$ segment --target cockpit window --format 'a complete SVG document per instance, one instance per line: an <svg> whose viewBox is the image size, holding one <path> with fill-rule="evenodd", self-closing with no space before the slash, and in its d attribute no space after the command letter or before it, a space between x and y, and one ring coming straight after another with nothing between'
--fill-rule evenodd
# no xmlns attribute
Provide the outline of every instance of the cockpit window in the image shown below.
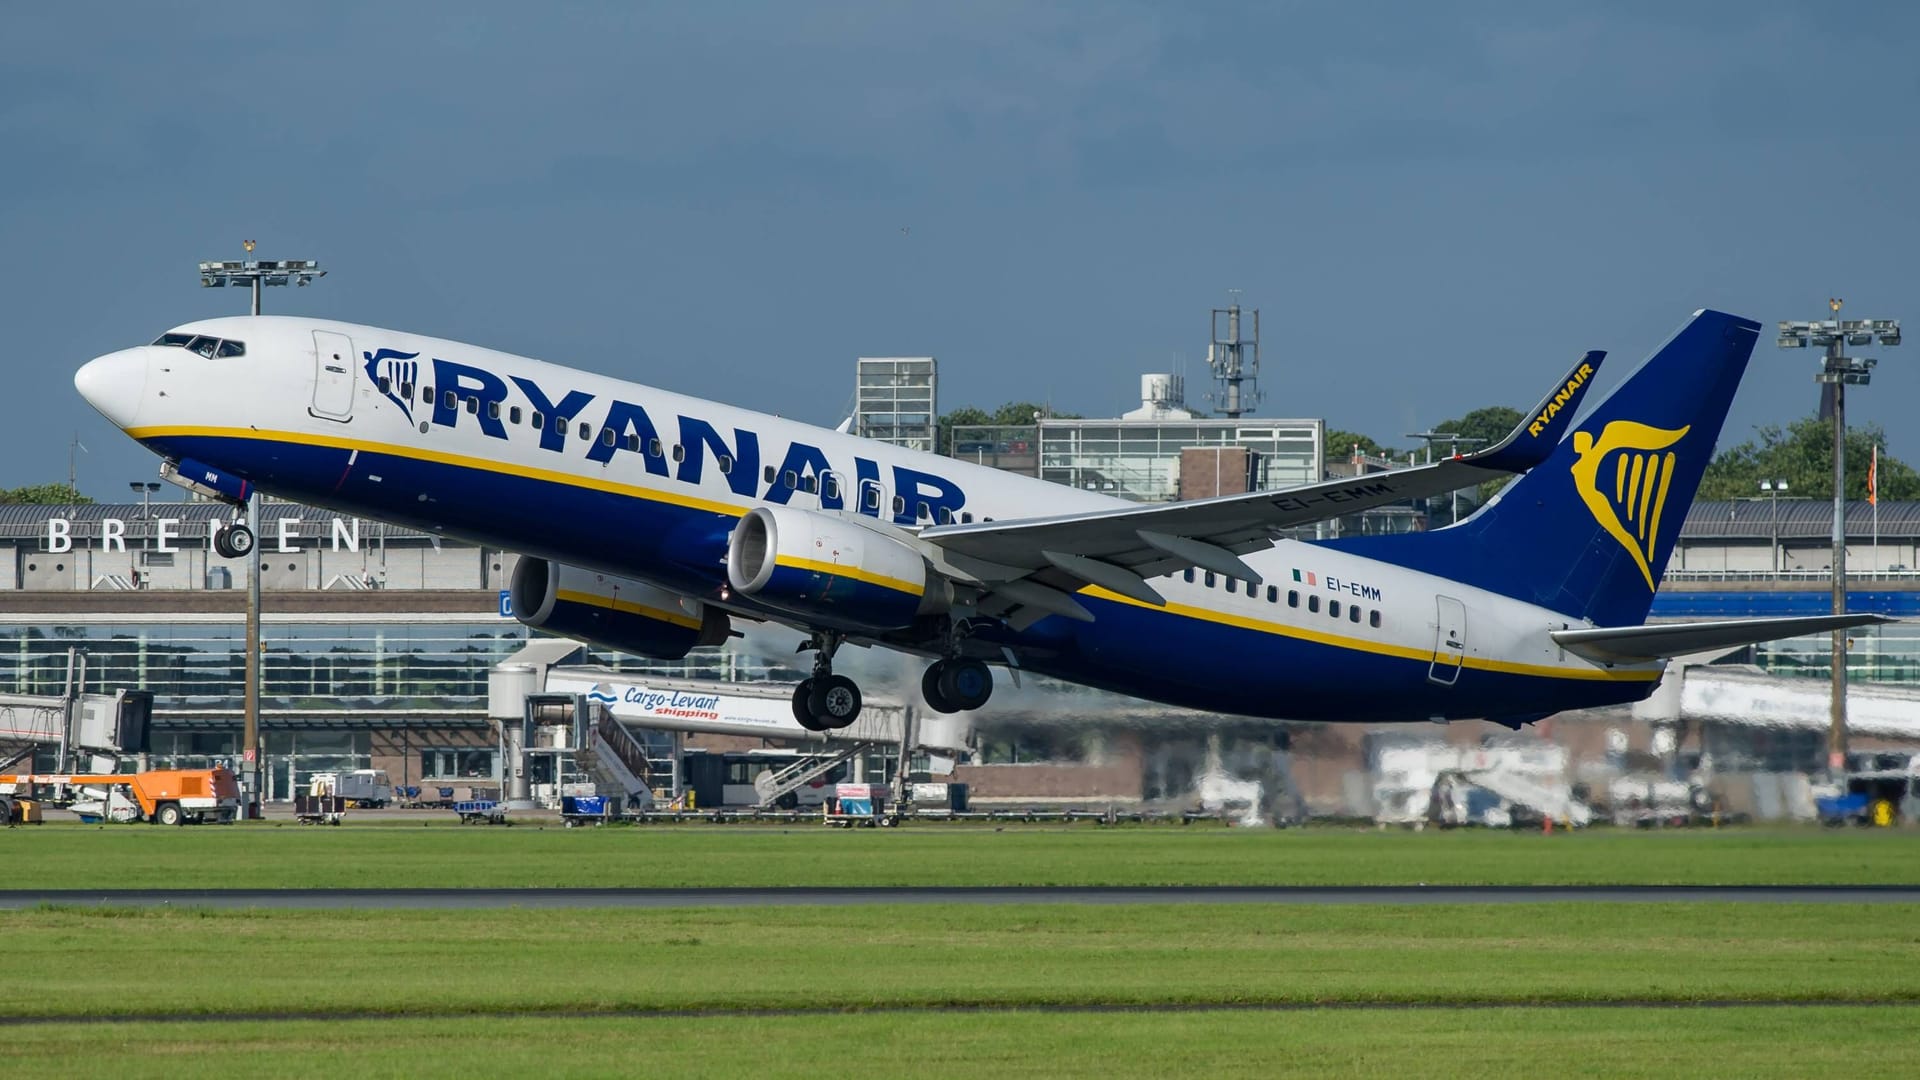
<svg viewBox="0 0 1920 1080"><path fill-rule="evenodd" d="M211 336L169 332L160 336L151 344L158 346L186 348L208 358L224 358L245 356L246 350L244 342L220 339Z"/></svg>

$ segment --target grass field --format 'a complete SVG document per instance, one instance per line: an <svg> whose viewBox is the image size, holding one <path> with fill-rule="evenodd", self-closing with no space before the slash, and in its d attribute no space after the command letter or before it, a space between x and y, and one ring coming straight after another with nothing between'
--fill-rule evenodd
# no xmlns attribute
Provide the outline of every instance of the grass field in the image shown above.
<svg viewBox="0 0 1920 1080"><path fill-rule="evenodd" d="M1433 1012L1348 1010L1287 1013L896 1015L769 1017L741 1019L493 1019L195 1024L57 1025L5 1031L14 1077L111 1075L124 1080L167 1080L216 1068L221 1075L353 1077L596 1076L805 1078L843 1076L975 1078L1364 1077L1857 1077L1897 1074L1910 1062L1916 1013L1909 1008L1802 1008L1540 1010Z"/></svg>
<svg viewBox="0 0 1920 1080"><path fill-rule="evenodd" d="M273 1075L700 1075L815 1076L852 1069L888 1076L1463 1075L1847 1075L1904 1058L1920 1020L1920 905L1820 906L1543 904L1488 907L1063 906L321 912L55 908L0 913L10 969L33 974L0 983L10 1075L179 1075L212 1053L222 1069ZM1219 1006L1223 1011L1047 1013L1032 1010L1056 1006ZM234 1014L255 1019L101 1024L101 1018ZM1288 1012L1233 1011L1257 1003L1322 1007ZM1701 1002L1793 1002L1792 1006L1688 1007ZM266 1018L285 1011L333 1019Z"/></svg>
<svg viewBox="0 0 1920 1080"><path fill-rule="evenodd" d="M51 825L0 831L8 888L254 887L627 887L839 885L1878 884L1920 884L1920 832L1906 830L1730 829L1646 833L1598 829L1548 836L1472 830L1416 833L1345 829L1233 829L1207 825L1142 828L933 826L882 830L702 825L591 829L368 826L327 829L268 823L178 829Z"/></svg>

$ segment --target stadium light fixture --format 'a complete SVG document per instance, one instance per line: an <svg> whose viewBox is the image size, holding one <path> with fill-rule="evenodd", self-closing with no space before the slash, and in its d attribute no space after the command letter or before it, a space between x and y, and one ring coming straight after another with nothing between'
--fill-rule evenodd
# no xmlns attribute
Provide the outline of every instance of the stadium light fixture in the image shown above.
<svg viewBox="0 0 1920 1080"><path fill-rule="evenodd" d="M1817 382L1831 387L1833 432L1832 467L1833 502L1832 549L1832 610L1835 615L1846 614L1846 568L1844 462L1845 442L1845 387L1869 385L1877 359L1845 356L1844 348L1871 344L1876 340L1885 347L1901 344L1899 319L1839 319L1843 299L1829 298L1830 319L1822 321L1779 321L1777 344L1783 348L1802 348L1815 344L1825 348L1821 369L1814 374ZM1848 739L1846 703L1846 673L1847 630L1834 630L1831 643L1832 678L1828 766L1835 778L1844 773Z"/></svg>

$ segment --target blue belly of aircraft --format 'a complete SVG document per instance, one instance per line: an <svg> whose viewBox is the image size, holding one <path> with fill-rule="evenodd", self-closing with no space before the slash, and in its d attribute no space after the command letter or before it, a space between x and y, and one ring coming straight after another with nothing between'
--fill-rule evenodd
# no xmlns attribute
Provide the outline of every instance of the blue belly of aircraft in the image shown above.
<svg viewBox="0 0 1920 1080"><path fill-rule="evenodd" d="M1022 633L1000 632L988 637L1025 650L1025 669L1130 696L1214 712L1279 719L1335 721L1402 721L1435 718L1510 717L1639 700L1651 691L1652 682L1562 679L1465 667L1450 687L1429 680L1431 661L1347 647L1084 595L1079 598L1096 617L1090 624L1051 616ZM146 441L157 453L218 463L270 490L315 505L612 573L640 576L692 597L713 597L725 582L724 556L737 516L670 500L639 498L546 479L389 453L225 436L165 436Z"/></svg>

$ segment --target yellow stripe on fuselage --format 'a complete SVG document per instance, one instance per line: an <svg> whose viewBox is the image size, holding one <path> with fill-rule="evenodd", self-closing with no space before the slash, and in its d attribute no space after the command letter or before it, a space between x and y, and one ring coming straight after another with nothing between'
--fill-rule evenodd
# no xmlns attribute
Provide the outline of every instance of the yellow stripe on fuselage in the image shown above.
<svg viewBox="0 0 1920 1080"><path fill-rule="evenodd" d="M1349 650L1431 663L1435 658L1433 651L1319 631L1227 612L1169 602L1164 608L1115 593L1097 586L1087 586L1078 591L1083 595L1153 611L1163 611L1175 616L1292 638ZM1528 664L1469 656L1462 659L1462 666L1479 670L1541 677L1601 681L1650 681L1660 677L1659 670L1615 670Z"/></svg>
<svg viewBox="0 0 1920 1080"><path fill-rule="evenodd" d="M924 596L924 586L842 565L781 555L775 558L776 566L818 573L831 576L849 578L916 596Z"/></svg>
<svg viewBox="0 0 1920 1080"><path fill-rule="evenodd" d="M558 590L555 595L558 600L637 615L689 629L700 629L701 622L682 612L665 610L625 600L567 590Z"/></svg>

